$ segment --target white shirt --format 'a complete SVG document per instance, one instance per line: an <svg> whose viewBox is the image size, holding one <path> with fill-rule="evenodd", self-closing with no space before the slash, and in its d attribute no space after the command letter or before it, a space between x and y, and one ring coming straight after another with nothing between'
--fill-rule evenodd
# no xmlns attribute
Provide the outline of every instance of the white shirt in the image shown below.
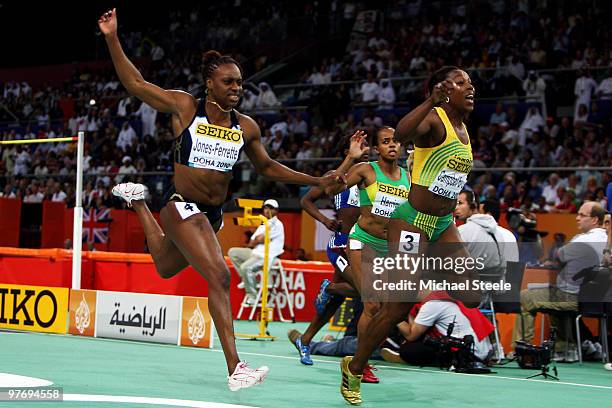
<svg viewBox="0 0 612 408"><path fill-rule="evenodd" d="M395 103L396 97L393 87L390 85L379 89L378 98L379 103L381 108L393 108L393 104Z"/></svg>
<svg viewBox="0 0 612 408"><path fill-rule="evenodd" d="M252 110L256 107L257 98L254 94L249 91L245 91L243 98L240 105L241 110L248 111Z"/></svg>
<svg viewBox="0 0 612 408"><path fill-rule="evenodd" d="M23 200L24 203L40 203L42 202L44 198L44 194L40 192L36 192L38 193L32 193L26 196Z"/></svg>
<svg viewBox="0 0 612 408"><path fill-rule="evenodd" d="M308 82L314 85L320 85L325 83L325 79L323 75L319 72L315 72L311 74L308 79Z"/></svg>
<svg viewBox="0 0 612 408"><path fill-rule="evenodd" d="M262 91L259 95L256 104L257 108L263 108L274 107L280 105L280 104L276 96L272 90L268 89L267 91Z"/></svg>
<svg viewBox="0 0 612 408"><path fill-rule="evenodd" d="M587 110L590 105L590 101L592 93L596 90L597 84L593 78L587 77L581 77L576 80L575 87L575 94L579 103L584 102L587 106Z"/></svg>
<svg viewBox="0 0 612 408"><path fill-rule="evenodd" d="M126 151L126 148L132 145L133 141L137 139L137 135L134 129L129 125L127 129L123 129L119 133L116 145L124 151Z"/></svg>
<svg viewBox="0 0 612 408"><path fill-rule="evenodd" d="M270 129L271 134L275 136L276 131L280 131L282 133L283 137L287 135L288 130L288 126L286 122L282 121L281 122L277 122L272 125Z"/></svg>
<svg viewBox="0 0 612 408"><path fill-rule="evenodd" d="M572 279L577 273L586 268L599 265L603 258L603 251L607 244L607 234L605 229L601 228L593 228L587 232L574 236L571 241L559 249L558 254L559 260L565 264L557 276L556 284L559 289L565 292L576 294L578 293L583 279L575 280Z"/></svg>
<svg viewBox="0 0 612 408"><path fill-rule="evenodd" d="M551 184L547 184L544 188L542 194L544 196L547 203L557 205L555 204L559 204L560 200L558 196L557 191L558 187L562 185L558 183L554 186L549 185Z"/></svg>
<svg viewBox="0 0 612 408"><path fill-rule="evenodd" d="M505 132L503 136L502 135L501 143L505 144L508 149L509 150L513 150L517 143L519 139L519 132L515 130L511 129L509 129L509 130Z"/></svg>
<svg viewBox="0 0 612 408"><path fill-rule="evenodd" d="M371 102L376 100L379 89L379 85L375 82L367 82L361 85L361 93L363 97L363 102Z"/></svg>
<svg viewBox="0 0 612 408"><path fill-rule="evenodd" d="M155 124L157 115L157 111L149 105L143 102L135 113L141 117L142 125L142 135L149 135L153 136L155 131Z"/></svg>
<svg viewBox="0 0 612 408"><path fill-rule="evenodd" d="M127 167L124 163L119 169L118 172L119 174L115 176L115 178L117 182L121 182L126 176L127 175L132 174L136 174L137 172L136 168L131 164L130 163Z"/></svg>
<svg viewBox="0 0 612 408"><path fill-rule="evenodd" d="M449 324L454 322L454 328L451 336L461 338L467 335L472 335L474 339L474 343L475 347L474 351L476 356L482 359L487 357L492 347L488 337L484 337L480 342L477 337L468 319L461 311L456 303L449 301L435 300L431 300L422 305L415 319L415 323L423 326L430 327L435 326L436 330L442 334L446 335Z"/></svg>
<svg viewBox="0 0 612 408"><path fill-rule="evenodd" d="M127 114L127 106L131 104L131 99L128 97L125 98L119 101L117 108L117 116L125 117Z"/></svg>
<svg viewBox="0 0 612 408"><path fill-rule="evenodd" d="M53 194L52 197L51 201L54 202L64 202L67 197L67 194L63 191L60 190L59 192Z"/></svg>
<svg viewBox="0 0 612 408"><path fill-rule="evenodd" d="M269 252L270 260L281 255L284 251L284 241L285 239L283 223L275 216L268 220L269 230L269 237L270 241L269 246ZM260 257L264 257L264 242L254 247L252 254ZM261 224L255 231L251 238L254 238L265 233L265 225Z"/></svg>

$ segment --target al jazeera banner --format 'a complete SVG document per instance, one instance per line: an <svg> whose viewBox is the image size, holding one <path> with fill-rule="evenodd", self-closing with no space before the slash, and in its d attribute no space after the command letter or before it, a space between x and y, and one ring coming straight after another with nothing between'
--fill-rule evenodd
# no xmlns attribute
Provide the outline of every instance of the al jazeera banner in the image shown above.
<svg viewBox="0 0 612 408"><path fill-rule="evenodd" d="M137 293L97 291L95 337L101 337L161 343L179 344L179 337L181 302L181 296L145 294Z"/></svg>
<svg viewBox="0 0 612 408"><path fill-rule="evenodd" d="M52 333L66 333L69 289L68 288L29 286L0 284L0 328Z"/></svg>
<svg viewBox="0 0 612 408"><path fill-rule="evenodd" d="M183 297L181 325L182 324L180 344L184 346L213 348L214 326L208 307L208 298L194 297Z"/></svg>
<svg viewBox="0 0 612 408"><path fill-rule="evenodd" d="M96 306L97 292L94 290L89 290L71 289L70 294L69 311L70 319L68 333L75 335L88 336L92 337L95 336Z"/></svg>

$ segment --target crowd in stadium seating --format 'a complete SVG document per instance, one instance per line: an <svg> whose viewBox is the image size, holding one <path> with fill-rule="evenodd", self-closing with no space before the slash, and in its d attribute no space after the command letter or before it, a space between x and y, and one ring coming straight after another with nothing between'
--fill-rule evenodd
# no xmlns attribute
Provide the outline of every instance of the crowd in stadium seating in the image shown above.
<svg viewBox="0 0 612 408"><path fill-rule="evenodd" d="M594 199L604 202L609 173L588 169L612 164L610 117L602 112L612 99L612 71L597 70L597 80L592 79L588 66L611 66L610 28L593 3L574 2L555 13L544 7L528 9L530 2L518 1L512 11L504 1L470 2L452 9L436 9L437 5L397 0L379 13L385 17L379 31L351 38L345 56L321 58L309 70L296 74L293 81L321 85L340 80L364 80L354 86L345 84L313 88L297 88L293 94L281 96L265 81L247 88L241 109L251 111L261 127L264 144L274 159L311 159L341 156L339 139L357 129L398 122L398 102L412 104L422 97L423 78L442 65L453 64L463 67L493 70L470 71L480 97L533 96L538 100L524 115L516 110L516 100L500 103L488 119L471 119L470 128L476 167L558 167L557 173L529 173L473 172L471 185L483 198L498 199L502 208L521 207L534 211L575 212L583 200ZM154 204L161 205L161 192L168 186L169 177L161 175L134 175L145 171L172 172L169 118L126 96L113 71L75 73L68 82L33 88L25 82L3 84L1 123L14 122L13 114L25 125L14 127L1 125L3 139L58 137L87 131L85 169L89 176L84 197L87 205L113 205L109 189L121 179L147 182ZM282 2L265 2L266 8L248 7L230 23L226 8L218 8L203 30L195 22L202 18L202 10L173 15L170 26L143 36L141 32L125 33L123 39L128 55L144 58L143 74L150 82L199 94L199 49L212 48L236 51L246 38L255 43L287 38L293 28L284 22L289 12ZM74 203L75 145L64 143L0 147L0 194L35 202L45 199ZM239 165L235 170L232 189L240 195L258 195L264 191L281 196L297 192L256 177L250 165ZM353 21L358 11L368 8L366 2L332 2L341 22ZM336 162L299 161L288 165L309 173L322 174ZM239 58L253 73L269 63L264 55L247 55L245 46ZM548 68L582 69L553 75L533 71ZM318 10L304 1L304 15L315 20ZM576 106L575 111L557 118L557 106ZM308 104L308 111L278 109L281 104L285 106ZM563 172L566 166L585 167L579 172ZM400 76L419 77L408 81L388 80ZM546 0L534 3L545 6Z"/></svg>

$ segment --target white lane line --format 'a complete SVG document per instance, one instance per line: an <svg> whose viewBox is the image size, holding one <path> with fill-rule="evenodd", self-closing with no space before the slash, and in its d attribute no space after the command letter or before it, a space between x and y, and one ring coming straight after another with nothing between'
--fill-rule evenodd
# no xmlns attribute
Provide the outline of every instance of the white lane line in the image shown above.
<svg viewBox="0 0 612 408"><path fill-rule="evenodd" d="M102 395L76 394L64 394L63 399L65 401L94 402L107 402L122 403L143 404L158 405L203 408L256 408L251 406L250 406L211 402L190 400L160 398L146 397L124 396Z"/></svg>
<svg viewBox="0 0 612 408"><path fill-rule="evenodd" d="M54 383L45 379L44 379L13 374L0 372L0 387L8 388L17 387L38 387L49 386Z"/></svg>
<svg viewBox="0 0 612 408"><path fill-rule="evenodd" d="M457 373L444 370L430 370L417 368L403 367L398 367L376 364L376 367L386 368L394 370L407 371L414 371L422 373L448 374L469 376L475 378L505 379L509 380L518 381L534 382L539 383L565 385L594 388L605 389L612 390L612 386L607 386L577 383L558 381L520 378L501 376L494 374L486 375L484 374L480 375L460 373ZM284 359L289 359L297 361L297 357L281 356L268 354L247 352L240 352L241 355L250 355L266 357L272 357ZM312 359L315 362L339 365L339 361L335 361L316 359ZM201 349L214 352L222 352L220 350Z"/></svg>
<svg viewBox="0 0 612 408"><path fill-rule="evenodd" d="M165 344L140 342L128 340L101 338L86 337L63 335L44 333L29 332L24 334L31 334L59 336L78 339L126 343L137 344L145 346L164 347L170 347L179 350L205 351L209 352L222 353L222 350L216 349L181 347L174 345ZM608 389L612 390L612 386L606 386L558 381L520 378L501 376L495 374L491 375L478 375L479 378L508 379L507 380L563 385L581 387L603 389ZM388 368L393 370L408 371L413 371L431 373L461 375L476 376L473 374L456 373L443 370L428 370L416 368L404 367L396 367L376 364L377 367ZM297 361L298 357L294 357L260 353L239 351L239 355L248 355L293 360ZM315 362L339 365L337 360L332 361L328 360L313 359ZM22 332L13 332L17 334ZM290 343L289 347L293 347Z"/></svg>

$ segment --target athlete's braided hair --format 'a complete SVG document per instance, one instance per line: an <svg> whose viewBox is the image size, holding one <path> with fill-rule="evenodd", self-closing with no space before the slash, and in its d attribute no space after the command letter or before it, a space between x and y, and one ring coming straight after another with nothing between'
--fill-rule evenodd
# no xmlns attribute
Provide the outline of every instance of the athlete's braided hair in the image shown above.
<svg viewBox="0 0 612 408"><path fill-rule="evenodd" d="M221 55L218 51L214 50L209 50L203 54L202 61L202 74L203 80L209 79L218 67L224 64L235 64L239 69L242 75L242 68L240 65L235 59L228 55Z"/></svg>

